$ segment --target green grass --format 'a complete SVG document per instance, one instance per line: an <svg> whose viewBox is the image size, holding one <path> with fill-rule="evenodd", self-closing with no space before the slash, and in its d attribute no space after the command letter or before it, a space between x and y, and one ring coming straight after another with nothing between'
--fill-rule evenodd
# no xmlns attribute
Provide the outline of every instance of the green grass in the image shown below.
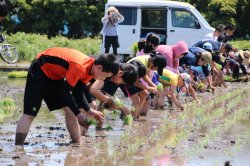
<svg viewBox="0 0 250 166"><path fill-rule="evenodd" d="M250 42L247 40L236 40L234 41L230 41L230 42L234 48L243 49L249 49L250 51Z"/></svg>
<svg viewBox="0 0 250 166"><path fill-rule="evenodd" d="M5 98L1 100L0 101L0 122L3 122L5 118L10 117L14 114L14 111L16 107L14 100L10 98Z"/></svg>
<svg viewBox="0 0 250 166"><path fill-rule="evenodd" d="M61 36L53 37L55 38L48 39L46 35L33 34L29 34L21 32L17 32L19 33L8 35L4 34L7 38L8 43L9 43L15 46L18 52L19 56L19 61L25 61L30 62L35 58L38 53L48 48L55 47L66 47L75 49L80 51L86 54L87 55L94 55L99 54L100 45L102 40L98 37L93 38L75 39L69 39L65 37Z"/></svg>
<svg viewBox="0 0 250 166"><path fill-rule="evenodd" d="M5 34L7 38L8 43L12 44L17 48L19 55L19 60L22 61L26 61L30 62L36 57L37 53L38 53L48 48L53 47L66 47L75 49L80 51L88 55L96 55L100 53L100 49L101 43L102 41L100 36L94 37L96 38L73 39L69 39L65 37L61 36L54 37L50 39L48 39L46 35L33 34L29 34L21 32L17 32L17 33L9 35ZM233 46L234 47L240 49L246 49L244 48L250 49L250 42L246 40L236 40L230 42ZM138 49L137 42L139 41L134 41L134 44L130 46L132 51L135 55L137 53Z"/></svg>
<svg viewBox="0 0 250 166"><path fill-rule="evenodd" d="M12 71L14 72L10 72L7 74L8 78L26 78L27 77L27 73L29 72L25 71Z"/></svg>

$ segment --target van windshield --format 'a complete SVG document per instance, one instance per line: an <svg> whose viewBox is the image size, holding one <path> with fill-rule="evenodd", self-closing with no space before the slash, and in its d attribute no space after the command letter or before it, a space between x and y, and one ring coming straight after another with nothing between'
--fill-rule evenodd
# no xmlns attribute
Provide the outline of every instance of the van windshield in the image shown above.
<svg viewBox="0 0 250 166"><path fill-rule="evenodd" d="M195 8L193 8L193 10L201 20L206 26L211 27L210 25L204 18L199 11Z"/></svg>

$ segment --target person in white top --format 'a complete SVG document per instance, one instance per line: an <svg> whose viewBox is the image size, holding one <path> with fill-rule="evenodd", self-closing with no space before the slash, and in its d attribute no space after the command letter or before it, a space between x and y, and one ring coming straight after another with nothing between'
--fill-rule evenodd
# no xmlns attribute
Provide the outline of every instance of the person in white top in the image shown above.
<svg viewBox="0 0 250 166"><path fill-rule="evenodd" d="M218 40L218 38L224 31L225 26L223 24L219 24L216 28L214 32L206 34L203 38L203 40L211 39L214 40Z"/></svg>
<svg viewBox="0 0 250 166"><path fill-rule="evenodd" d="M118 34L118 24L124 21L124 17L119 13L118 9L112 6L110 7L109 7L107 11L107 15L106 16L102 18L101 22L103 23L103 27L101 32L104 38L104 43L105 53L109 53L109 50L112 44L113 52L116 56L117 54L117 48L119 47Z"/></svg>

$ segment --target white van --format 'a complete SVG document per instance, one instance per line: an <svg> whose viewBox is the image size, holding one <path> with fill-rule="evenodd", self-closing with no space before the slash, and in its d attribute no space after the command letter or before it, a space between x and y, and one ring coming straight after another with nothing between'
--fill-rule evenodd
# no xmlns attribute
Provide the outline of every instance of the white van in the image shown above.
<svg viewBox="0 0 250 166"><path fill-rule="evenodd" d="M153 32L159 34L161 40L161 44L165 44L172 45L181 40L185 40L190 47L192 45L203 38L206 34L214 31L214 30L199 12L198 10L191 5L187 3L173 1L161 0L109 0L105 6L105 14L107 14L106 10L110 6L115 6L120 12L124 16L125 20L118 27L118 31L120 47L118 50L118 54L133 54L132 48L133 44L141 39L146 38L146 34ZM104 52L103 45L101 51Z"/></svg>

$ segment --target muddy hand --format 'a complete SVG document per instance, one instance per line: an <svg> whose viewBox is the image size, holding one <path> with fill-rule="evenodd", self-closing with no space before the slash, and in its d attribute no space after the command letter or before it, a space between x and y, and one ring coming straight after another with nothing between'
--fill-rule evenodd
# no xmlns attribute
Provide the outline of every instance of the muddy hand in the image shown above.
<svg viewBox="0 0 250 166"><path fill-rule="evenodd" d="M155 87L147 87L147 90L157 95L157 88Z"/></svg>
<svg viewBox="0 0 250 166"><path fill-rule="evenodd" d="M88 113L89 115L94 118L98 121L102 123L104 120L104 116L102 112L91 109L88 111Z"/></svg>
<svg viewBox="0 0 250 166"><path fill-rule="evenodd" d="M77 115L77 118L80 125L86 128L89 126L88 121L88 120L87 116L81 113Z"/></svg>
<svg viewBox="0 0 250 166"><path fill-rule="evenodd" d="M110 97L108 99L104 104L104 106L109 108L110 109L116 109L116 105L114 100Z"/></svg>

